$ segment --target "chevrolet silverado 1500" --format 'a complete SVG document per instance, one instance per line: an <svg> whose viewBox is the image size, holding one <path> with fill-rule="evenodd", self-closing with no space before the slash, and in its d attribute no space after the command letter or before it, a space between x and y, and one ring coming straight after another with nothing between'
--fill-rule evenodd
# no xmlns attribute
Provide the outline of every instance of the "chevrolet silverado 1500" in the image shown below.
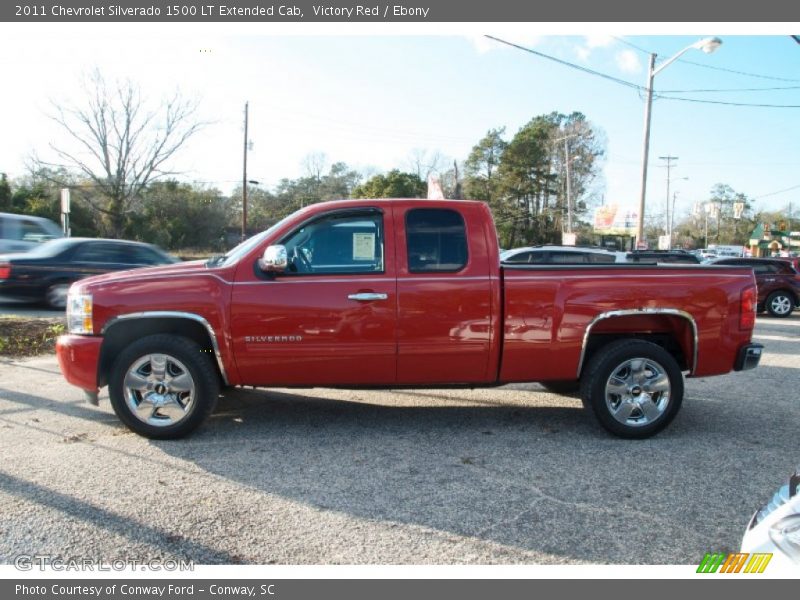
<svg viewBox="0 0 800 600"><path fill-rule="evenodd" d="M329 387L494 386L512 382L540 382L554 390L577 385L584 403L609 432L623 437L645 438L661 430L674 418L682 403L685 371L690 377L717 375L757 366L762 346L750 342L757 304L753 271L743 268L611 264L589 265L501 265L495 228L488 207L479 201L355 200L315 204L293 214L219 258L98 276L76 282L69 291L67 312L69 332L57 341L57 355L64 376L97 404L99 388L108 385L110 401L118 417L137 433L154 438L178 438L194 430L211 414L222 388L232 386Z"/></svg>

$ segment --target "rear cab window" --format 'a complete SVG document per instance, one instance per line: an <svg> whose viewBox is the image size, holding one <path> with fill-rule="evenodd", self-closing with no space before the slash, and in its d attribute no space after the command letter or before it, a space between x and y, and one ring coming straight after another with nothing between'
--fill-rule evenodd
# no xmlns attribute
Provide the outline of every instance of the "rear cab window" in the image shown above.
<svg viewBox="0 0 800 600"><path fill-rule="evenodd" d="M405 224L407 243L408 268L410 273L454 273L464 269L468 261L468 249L465 223L462 214L456 210L439 208L419 208L410 210L406 213Z"/></svg>

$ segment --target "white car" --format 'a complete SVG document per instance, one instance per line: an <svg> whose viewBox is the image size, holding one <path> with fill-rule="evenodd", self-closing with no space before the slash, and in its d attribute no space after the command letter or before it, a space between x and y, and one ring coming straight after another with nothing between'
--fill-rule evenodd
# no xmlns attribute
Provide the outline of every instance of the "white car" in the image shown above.
<svg viewBox="0 0 800 600"><path fill-rule="evenodd" d="M556 245L543 245L518 248L504 251L500 255L501 262L505 264L598 264L621 263L626 262L626 253L609 250L597 247L564 246Z"/></svg>
<svg viewBox="0 0 800 600"><path fill-rule="evenodd" d="M800 470L791 476L787 484L782 486L763 507L754 514L743 537L741 551L749 553L769 553L773 554L770 564L796 570L800 565Z"/></svg>

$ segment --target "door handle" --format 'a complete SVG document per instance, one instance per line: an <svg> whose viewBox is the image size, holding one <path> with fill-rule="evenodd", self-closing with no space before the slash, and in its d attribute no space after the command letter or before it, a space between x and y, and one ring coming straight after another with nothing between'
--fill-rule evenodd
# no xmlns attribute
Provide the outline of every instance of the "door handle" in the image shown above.
<svg viewBox="0 0 800 600"><path fill-rule="evenodd" d="M385 293L356 293L348 295L348 300L363 301L367 301L386 300L389 296Z"/></svg>

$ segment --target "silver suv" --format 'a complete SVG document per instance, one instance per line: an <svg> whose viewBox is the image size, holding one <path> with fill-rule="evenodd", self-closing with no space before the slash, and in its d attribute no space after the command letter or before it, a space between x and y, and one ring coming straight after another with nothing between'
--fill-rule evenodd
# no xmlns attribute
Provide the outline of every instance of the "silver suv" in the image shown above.
<svg viewBox="0 0 800 600"><path fill-rule="evenodd" d="M519 248L503 251L500 255L501 262L509 264L598 264L621 263L626 262L626 253L614 251L598 247L565 246L555 245L536 246Z"/></svg>
<svg viewBox="0 0 800 600"><path fill-rule="evenodd" d="M38 243L63 236L61 229L53 222L45 218L33 216L5 213L0 213L0 253L10 253L25 252L37 245Z"/></svg>

